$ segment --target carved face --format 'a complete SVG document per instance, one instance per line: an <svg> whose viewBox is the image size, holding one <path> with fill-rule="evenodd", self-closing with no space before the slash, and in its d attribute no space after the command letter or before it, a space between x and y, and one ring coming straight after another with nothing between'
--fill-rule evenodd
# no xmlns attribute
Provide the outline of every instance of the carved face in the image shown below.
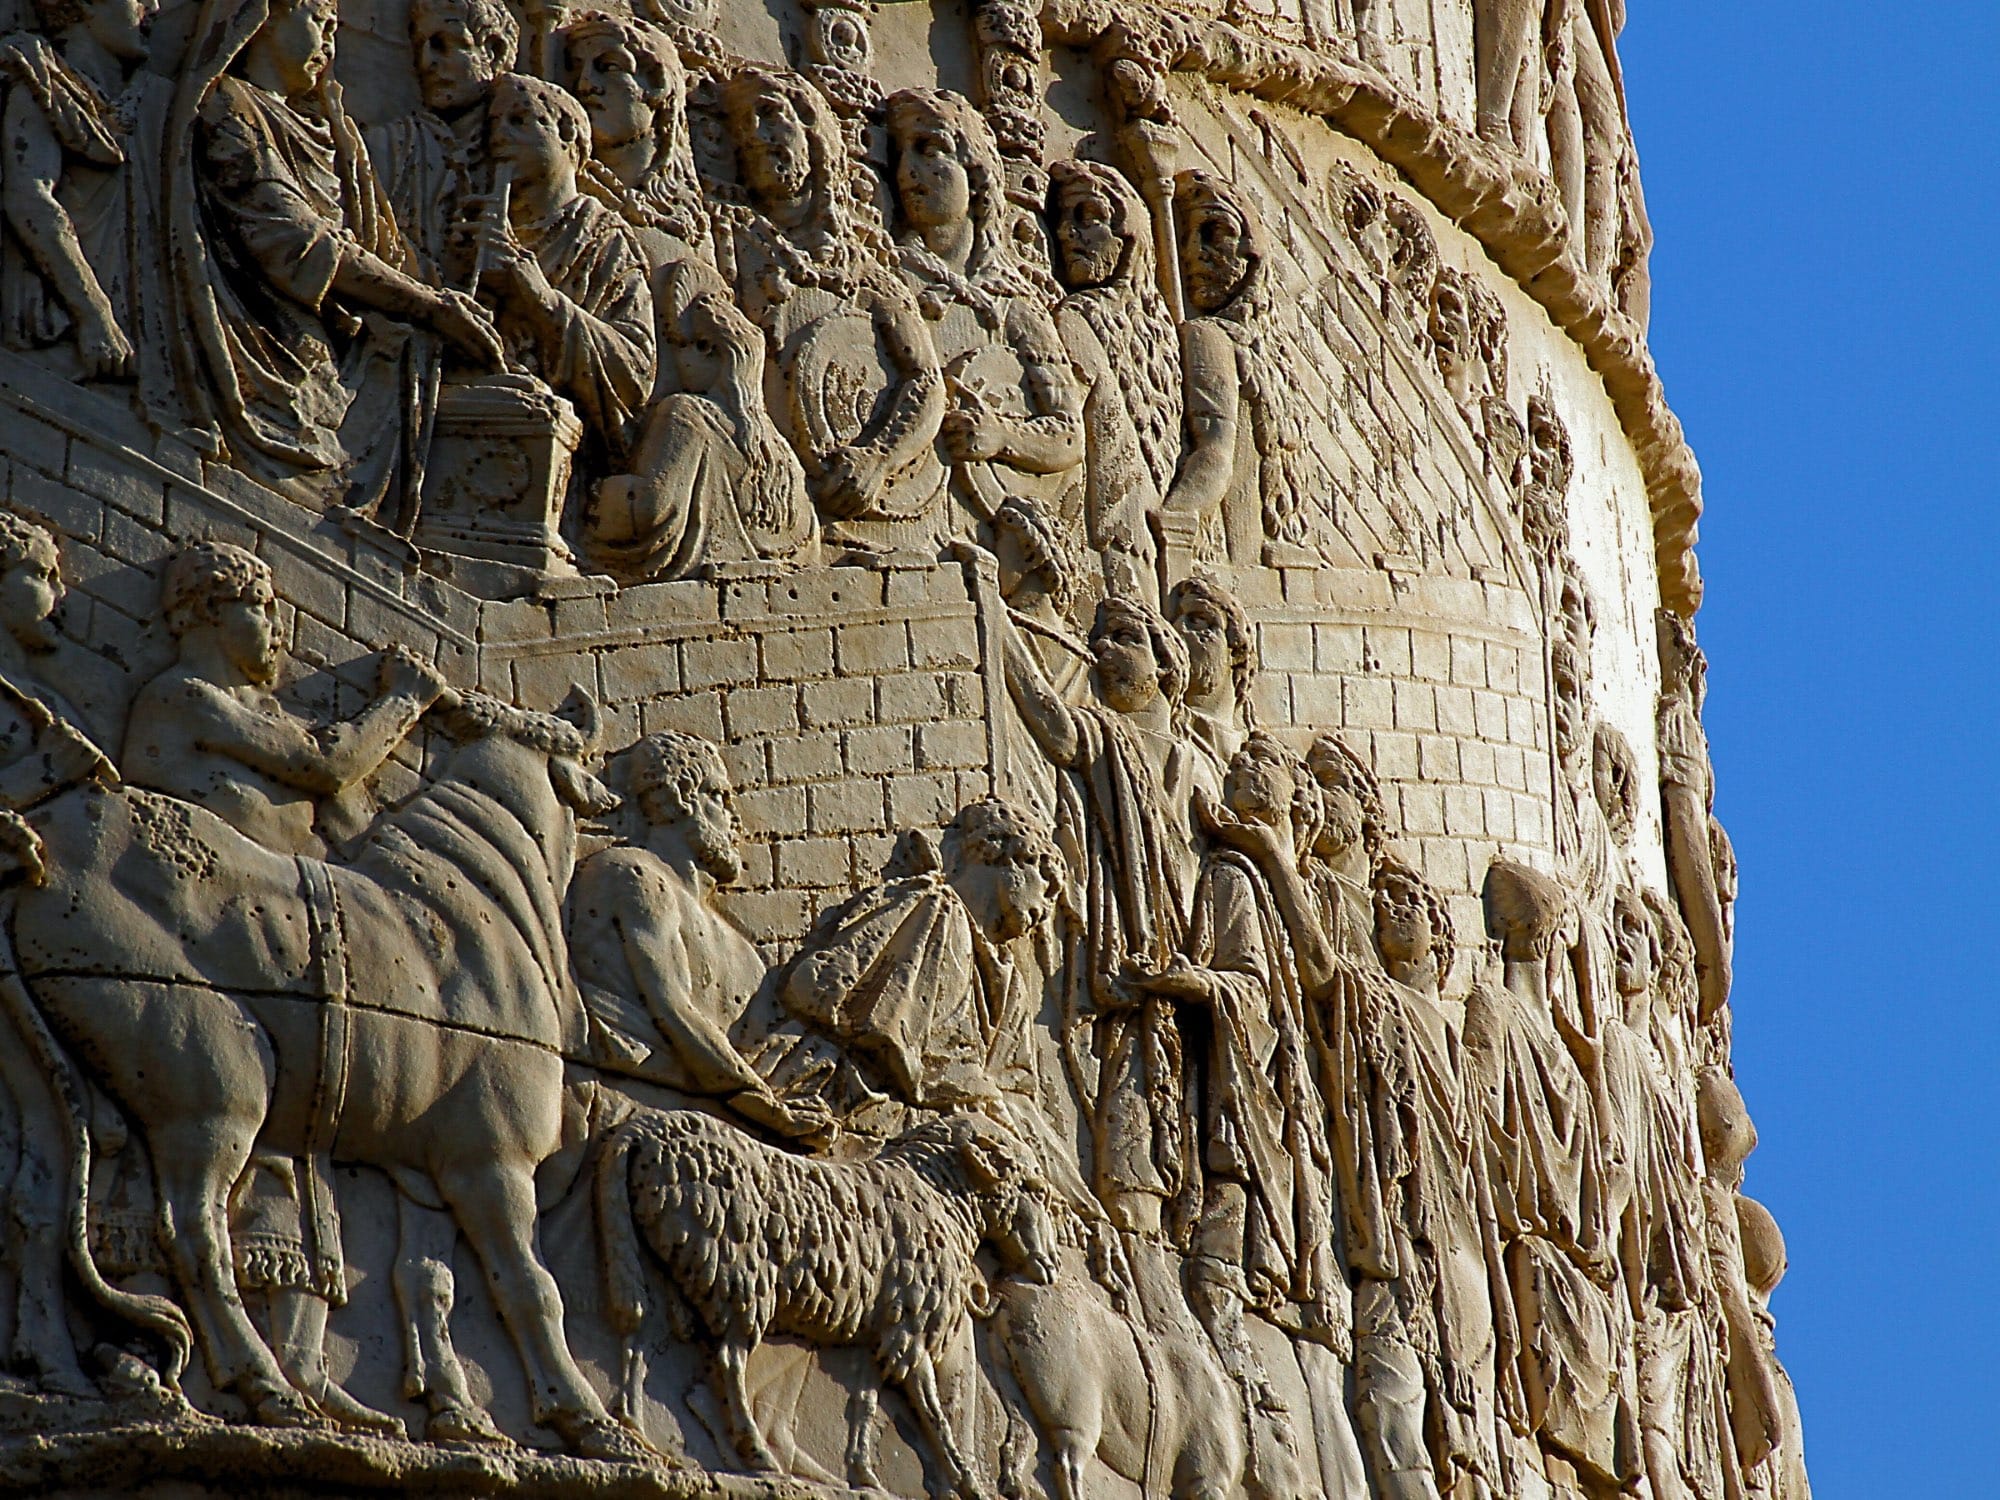
<svg viewBox="0 0 2000 1500"><path fill-rule="evenodd" d="M636 55L621 37L611 32L598 32L575 41L569 51L575 78L571 88L591 118L593 145L599 152L626 145L652 133L656 114Z"/></svg>
<svg viewBox="0 0 2000 1500"><path fill-rule="evenodd" d="M680 830L700 867L720 884L729 884L739 877L744 867L740 847L740 826L734 812L727 775L718 766L709 768L690 797L680 819Z"/></svg>
<svg viewBox="0 0 2000 1500"><path fill-rule="evenodd" d="M0 572L0 626L29 650L41 650L53 646L56 634L51 617L64 596L64 589L57 572L54 556L50 555L33 555Z"/></svg>
<svg viewBox="0 0 2000 1500"><path fill-rule="evenodd" d="M1028 859L989 863L978 860L969 861L952 875L952 885L982 928L997 942L1011 941L1040 927L1052 912L1053 897L1040 862Z"/></svg>
<svg viewBox="0 0 2000 1500"><path fill-rule="evenodd" d="M1217 697L1230 686L1232 665L1226 623L1220 611L1209 600L1195 597L1187 600L1176 613L1174 623L1187 648L1189 659L1189 698L1198 700Z"/></svg>
<svg viewBox="0 0 2000 1500"><path fill-rule="evenodd" d="M133 62L144 60L150 52L148 30L157 7L156 0L86 0L83 10L83 24L89 36L120 61Z"/></svg>
<svg viewBox="0 0 2000 1500"><path fill-rule="evenodd" d="M1181 251L1188 295L1197 312L1212 313L1225 306L1240 290L1252 271L1247 225L1227 203L1206 199L1198 201L1186 218L1181 239Z"/></svg>
<svg viewBox="0 0 2000 1500"><path fill-rule="evenodd" d="M1616 981L1619 992L1629 997L1645 996L1650 993L1654 978L1654 966L1652 933L1644 911L1635 904L1620 900L1617 913L1616 948Z"/></svg>
<svg viewBox="0 0 2000 1500"><path fill-rule="evenodd" d="M530 181L548 182L574 170L575 162L564 136L564 127L556 106L529 90L503 83L494 93L488 123L489 150L495 164L512 166L520 178Z"/></svg>
<svg viewBox="0 0 2000 1500"><path fill-rule="evenodd" d="M1233 757L1224 779L1223 798L1230 810L1246 821L1283 829L1287 825L1296 789L1284 765L1268 757L1244 752Z"/></svg>
<svg viewBox="0 0 2000 1500"><path fill-rule="evenodd" d="M1053 227L1061 277L1073 290L1107 285L1117 276L1127 248L1117 226L1116 209L1105 194L1078 185L1062 193Z"/></svg>
<svg viewBox="0 0 2000 1500"><path fill-rule="evenodd" d="M706 297L696 300L669 331L669 343L681 390L691 393L710 392L720 386L731 369L733 351L727 329L720 324Z"/></svg>
<svg viewBox="0 0 2000 1500"><path fill-rule="evenodd" d="M430 15L420 6L413 19L413 40L420 93L426 108L448 117L463 112L487 98L496 79L506 70L505 45L500 37L473 34L462 15Z"/></svg>
<svg viewBox="0 0 2000 1500"><path fill-rule="evenodd" d="M275 65L287 95L294 97L314 91L332 64L337 17L333 0L300 0L288 8L274 6L258 38L268 60Z"/></svg>
<svg viewBox="0 0 2000 1500"><path fill-rule="evenodd" d="M274 598L267 584L247 595L229 601L218 608L212 629L229 663L253 683L268 683L275 681L278 671L280 651Z"/></svg>
<svg viewBox="0 0 2000 1500"><path fill-rule="evenodd" d="M1363 830L1363 810L1360 802L1353 792L1344 786L1334 785L1321 778L1323 802L1323 819L1315 846L1316 852L1327 858L1340 858L1352 850L1361 839Z"/></svg>
<svg viewBox="0 0 2000 1500"><path fill-rule="evenodd" d="M1421 965L1429 959L1435 943L1435 934L1426 903L1405 887L1392 883L1379 893L1375 903L1377 944L1384 958L1391 963Z"/></svg>
<svg viewBox="0 0 2000 1500"><path fill-rule="evenodd" d="M827 65L865 74L871 71L873 58L871 36L866 22L854 12L842 9L824 9L815 12L813 39L816 60Z"/></svg>
<svg viewBox="0 0 2000 1500"><path fill-rule="evenodd" d="M1115 615L1092 634L1091 645L1099 693L1107 705L1122 713L1137 713L1152 705L1160 693L1160 670L1147 629L1142 621Z"/></svg>
<svg viewBox="0 0 2000 1500"><path fill-rule="evenodd" d="M737 131L742 174L751 191L768 204L794 200L804 194L812 172L809 132L789 98L777 89L761 89L732 112Z"/></svg>
<svg viewBox="0 0 2000 1500"><path fill-rule="evenodd" d="M1033 1186L1025 1186L1011 1196L1011 1214L992 1226L990 1233L1004 1266L1012 1273L1034 1284L1053 1285L1059 1274L1059 1240L1045 1192Z"/></svg>
<svg viewBox="0 0 2000 1500"><path fill-rule="evenodd" d="M971 210L971 177L961 155L957 134L942 121L920 116L909 122L897 143L896 182L898 198L907 221L920 228L960 223L969 217Z"/></svg>

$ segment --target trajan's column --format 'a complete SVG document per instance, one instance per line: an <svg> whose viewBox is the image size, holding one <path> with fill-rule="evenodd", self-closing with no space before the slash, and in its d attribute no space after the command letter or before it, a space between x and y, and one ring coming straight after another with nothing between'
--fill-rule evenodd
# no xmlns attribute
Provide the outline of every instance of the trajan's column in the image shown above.
<svg viewBox="0 0 2000 1500"><path fill-rule="evenodd" d="M1786 1260L1773 1217L1741 1191L1756 1132L1730 1074L1733 855L1713 809L1697 632L1699 475L1646 353L1649 232L1616 45L1624 0L435 0L14 0L0 70L0 1491L82 1497L1047 1497L1064 1500L1807 1500L1799 1421L1768 1307Z"/></svg>

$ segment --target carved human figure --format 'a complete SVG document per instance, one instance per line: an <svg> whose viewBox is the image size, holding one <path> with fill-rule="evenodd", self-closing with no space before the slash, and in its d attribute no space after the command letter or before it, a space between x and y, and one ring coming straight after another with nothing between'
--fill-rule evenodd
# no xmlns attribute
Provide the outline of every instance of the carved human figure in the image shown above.
<svg viewBox="0 0 2000 1500"><path fill-rule="evenodd" d="M54 537L13 511L0 511L0 847L9 870L30 869L40 860L39 841L19 816L67 787L116 778L116 770L90 737L84 721L52 683L49 668L61 640L52 617L64 598ZM11 1130L0 1132L13 1150L0 1150L0 1249L14 1276L11 1341L4 1355L8 1367L31 1376L40 1390L56 1395L90 1397L97 1391L81 1367L64 1314L63 1244L54 1184L63 1144L53 1125L54 1105L26 1042L9 1028L0 1035L0 1113L10 1117Z"/></svg>
<svg viewBox="0 0 2000 1500"><path fill-rule="evenodd" d="M1588 275L1609 286L1619 248L1623 162L1631 147L1615 50L1617 30L1623 25L1624 0L1551 0L1545 31L1557 59L1548 123L1550 167L1567 212L1574 250Z"/></svg>
<svg viewBox="0 0 2000 1500"><path fill-rule="evenodd" d="M502 349L490 319L466 295L421 280L330 71L337 15L332 0L206 0L179 78L165 143L172 270L187 329L174 346L182 360L183 398L221 434L234 465L274 481L303 480L318 497L368 509L414 481L420 468L420 380L432 348L416 329L433 329L483 367L498 365Z"/></svg>
<svg viewBox="0 0 2000 1500"><path fill-rule="evenodd" d="M1191 169L1176 176L1174 198L1188 317L1181 327L1188 450L1157 514L1169 583L1187 574L1197 546L1237 562L1303 562L1307 532L1298 472L1304 437L1271 326L1272 294L1263 226L1239 191L1213 174Z"/></svg>
<svg viewBox="0 0 2000 1500"><path fill-rule="evenodd" d="M316 726L281 703L274 691L282 659L271 572L259 558L229 543L197 543L170 558L162 578L161 613L176 644L177 660L141 687L129 713L121 762L126 781L199 804L269 850L291 856L324 857L323 831L336 837L360 831L364 784L404 741L425 711L448 691L435 670L398 648L381 657L379 696L363 713L345 722ZM346 1293L337 1221L324 1171L312 1160L253 1153L237 1213L238 1277L267 1298L273 1346L289 1379L325 1414L345 1426L386 1429L400 1425L353 1400L328 1374L323 1344L328 1305L344 1302Z"/></svg>
<svg viewBox="0 0 2000 1500"><path fill-rule="evenodd" d="M1486 1156L1499 1229L1506 1244L1512 1334L1500 1348L1502 1402L1518 1431L1533 1433L1602 1483L1622 1485L1637 1477L1640 1449L1631 1366L1632 1317L1626 1298L1612 1295L1616 1267L1603 1223L1603 1183L1592 1092L1571 1047L1588 1055L1573 969L1578 942L1573 904L1554 880L1513 862L1497 859L1488 871L1484 895L1489 930L1498 945L1505 978L1502 986L1481 985L1468 996L1465 1027L1467 1093L1479 1147Z"/></svg>
<svg viewBox="0 0 2000 1500"><path fill-rule="evenodd" d="M759 560L805 563L816 559L818 527L800 462L765 408L763 335L739 310L721 280L704 262L687 257L666 263L654 283L665 387L644 410L640 435L627 461L630 472L600 480L583 517L579 552L586 565L630 582L688 577L704 566Z"/></svg>
<svg viewBox="0 0 2000 1500"><path fill-rule="evenodd" d="M1092 699L1072 705L1051 687L1021 633L1009 627L1002 645L1007 685L1029 733L1052 765L1073 774L1075 875L1082 932L1075 1015L1095 1018L1094 1185L1116 1226L1156 1236L1169 1224L1168 1205L1174 1205L1182 1231L1191 1220L1188 1121L1184 1118L1179 1033L1171 1004L1156 996L1136 1004L1118 981L1130 964L1158 973L1182 950L1195 867L1189 815L1199 767L1179 729L1187 671L1185 650L1172 627L1144 603L1113 597L1101 602L1090 638Z"/></svg>
<svg viewBox="0 0 2000 1500"><path fill-rule="evenodd" d="M1106 589L1150 597L1159 589L1156 544L1149 519L1173 481L1182 451L1183 395L1179 335L1160 289L1149 213L1137 189L1120 171L1101 163L1071 159L1049 168L1048 209L1057 273L1067 293L1055 312L1058 330L1083 386L1085 534L1091 548L1103 557Z"/></svg>
<svg viewBox="0 0 2000 1500"><path fill-rule="evenodd" d="M639 741L623 755L629 840L600 851L580 864L571 891L570 937L578 981L590 1025L592 1057L605 1069L720 1103L745 1120L787 1136L807 1135L825 1125L825 1116L811 1102L781 1100L740 1051L733 1033L765 979L767 966L748 935L715 904L718 890L740 878L743 863L730 779L717 751L706 740L662 730Z"/></svg>
<svg viewBox="0 0 2000 1500"><path fill-rule="evenodd" d="M1746 1476L1748 1494L1756 1500L1810 1500L1811 1490L1804 1463L1803 1426L1793 1382L1775 1355L1775 1323L1770 1310L1770 1298L1785 1274L1786 1258L1783 1236L1774 1216L1759 1202L1740 1193L1736 1196L1736 1209L1747 1282L1763 1333L1762 1343L1774 1374L1779 1416L1779 1438L1776 1446L1765 1462Z"/></svg>
<svg viewBox="0 0 2000 1500"><path fill-rule="evenodd" d="M729 215L728 259L741 306L765 334L772 354L766 385L772 411L790 414L790 431L831 543L867 553L910 551L932 556L952 529L946 477L934 451L946 407L945 382L928 326L892 265L892 249L869 207L857 199L838 120L822 96L795 74L743 66L723 81L722 99L748 203Z"/></svg>
<svg viewBox="0 0 2000 1500"><path fill-rule="evenodd" d="M1240 749L1257 720L1253 698L1257 667L1254 627L1239 601L1211 574L1198 573L1175 584L1167 597L1166 616L1179 633L1188 655L1189 677L1186 699L1188 724L1195 742L1213 763L1218 776Z"/></svg>
<svg viewBox="0 0 2000 1500"><path fill-rule="evenodd" d="M34 11L41 33L23 32L0 41L0 77L7 85L0 132L8 165L0 195L8 235L0 243L0 334L12 348L57 348L62 372L84 380L132 379L142 412L163 426L175 410L167 342L169 321L157 270L162 254L158 141L163 140L172 86L163 76L142 66L150 53L151 0L44 0Z"/></svg>
<svg viewBox="0 0 2000 1500"><path fill-rule="evenodd" d="M1696 642L1691 624L1664 609L1656 617L1661 683L1656 722L1661 772L1661 802L1668 869L1674 891L1695 950L1701 1000L1699 1019L1704 1025L1716 1019L1729 998L1732 971L1727 914L1717 883L1716 850L1710 835L1715 782L1701 716L1706 694L1706 659Z"/></svg>
<svg viewBox="0 0 2000 1500"><path fill-rule="evenodd" d="M1525 152L1543 110L1541 46L1544 20L1551 0L1474 0L1473 17L1478 134L1492 144Z"/></svg>
<svg viewBox="0 0 2000 1500"><path fill-rule="evenodd" d="M578 175L589 156L591 120L576 99L551 82L510 73L494 83L488 113L490 158L511 180L506 217L493 223L484 245L480 292L492 301L513 360L574 402L601 450L615 466L629 454L639 415L654 386L656 349L653 302L644 258L634 233L617 213L579 190Z"/></svg>
<svg viewBox="0 0 2000 1500"><path fill-rule="evenodd" d="M1201 1174L1201 1204L1189 1266L1190 1298L1251 1409L1278 1403L1251 1349L1243 1320L1251 1308L1300 1337L1348 1353L1350 1331L1347 1292L1332 1261L1330 1161L1324 1105L1312 1083L1300 967L1269 880L1251 857L1223 843L1206 854L1193 894L1186 948L1163 967L1130 964L1120 981L1134 996L1166 998L1180 1009L1200 1106L1200 1152L1188 1165ZM1298 837L1312 838L1317 806L1303 763L1267 734L1250 737L1229 762L1216 818L1253 826L1273 865L1296 866Z"/></svg>
<svg viewBox="0 0 2000 1500"><path fill-rule="evenodd" d="M1008 945L1035 931L1050 917L1063 876L1054 845L1026 814L1002 800L990 798L963 807L945 830L940 867L873 885L823 914L786 971L780 995L789 1011L825 1031L867 1062L875 1083L907 1103L934 1110L997 1100L1005 1072L1027 1064L1025 1031L1040 1002L1029 994L1029 977L1017 971Z"/></svg>
<svg viewBox="0 0 2000 1500"><path fill-rule="evenodd" d="M1350 37L1362 61L1378 68L1386 67L1389 60L1388 43L1394 0L1331 0L1333 22L1343 36Z"/></svg>
<svg viewBox="0 0 2000 1500"><path fill-rule="evenodd" d="M638 236L647 266L655 269L689 256L711 261L714 253L709 215L693 159L686 108L688 77L673 38L651 23L595 9L573 15L556 33L566 84L585 107L591 125L591 155L578 175L581 189L616 211Z"/></svg>
<svg viewBox="0 0 2000 1500"><path fill-rule="evenodd" d="M513 68L520 45L520 25L505 0L413 0L408 9L409 36L421 106L417 110L370 130L367 140L377 173L423 276L437 284L472 290L477 248L466 229L496 185L489 150L488 110L495 82Z"/></svg>
<svg viewBox="0 0 2000 1500"><path fill-rule="evenodd" d="M1452 928L1444 904L1420 876L1385 851L1380 791L1371 772L1337 736L1316 738L1307 761L1321 797L1321 818L1304 859L1288 861L1238 818L1211 817L1214 835L1250 854L1269 881L1299 963L1315 1071L1328 1119L1344 1251L1354 1278L1354 1398L1362 1445L1380 1493L1401 1497L1491 1493L1499 1481L1494 1443L1494 1288L1500 1279L1482 1161L1472 1149L1451 1031L1437 989L1451 962Z"/></svg>
<svg viewBox="0 0 2000 1500"><path fill-rule="evenodd" d="M1031 266L1021 254L1002 160L989 124L963 95L937 89L904 89L886 100L894 195L900 219L899 254L903 273L916 296L946 374L948 405L939 433L939 453L954 469L958 498L975 519L988 520L1010 493L1033 494L1058 515L1084 459L1083 396L1049 311L1056 291L1045 270Z"/></svg>

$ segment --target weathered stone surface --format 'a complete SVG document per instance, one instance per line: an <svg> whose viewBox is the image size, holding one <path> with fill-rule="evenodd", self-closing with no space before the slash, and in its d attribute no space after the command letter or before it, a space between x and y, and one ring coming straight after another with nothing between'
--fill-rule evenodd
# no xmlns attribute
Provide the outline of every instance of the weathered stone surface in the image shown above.
<svg viewBox="0 0 2000 1500"><path fill-rule="evenodd" d="M49 1495L906 1496L1304 1500L1808 1500L1797 1411L1768 1313L1783 1238L1741 1185L1755 1130L1728 1074L1735 860L1712 809L1693 551L1700 478L1645 353L1648 229L1616 56L1621 0L1329 0L1175 4L408 0L38 0L0 43L0 1017L0 1489Z"/></svg>

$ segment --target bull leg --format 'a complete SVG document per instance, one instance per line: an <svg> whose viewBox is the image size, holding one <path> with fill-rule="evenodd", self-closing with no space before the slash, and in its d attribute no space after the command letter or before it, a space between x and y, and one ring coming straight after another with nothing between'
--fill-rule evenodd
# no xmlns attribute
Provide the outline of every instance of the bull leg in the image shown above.
<svg viewBox="0 0 2000 1500"><path fill-rule="evenodd" d="M555 1429L577 1456L632 1462L658 1461L659 1456L637 1432L617 1422L585 1379L565 1344L562 1301L556 1283L540 1259L536 1242L538 1211L531 1174L490 1163L438 1179L438 1184L460 1227L482 1263L494 1303L516 1344L528 1379L535 1419Z"/></svg>
<svg viewBox="0 0 2000 1500"><path fill-rule="evenodd" d="M10 1357L16 1367L34 1373L43 1392L89 1398L97 1391L80 1366L63 1312L61 1178L55 1164L65 1157L53 1103L26 1046L7 1028L0 1030L0 1082L14 1102L18 1127L18 1155L7 1193L0 1245L16 1272L15 1323Z"/></svg>
<svg viewBox="0 0 2000 1500"><path fill-rule="evenodd" d="M964 1456L940 1394L936 1367L928 1350L920 1350L903 1386L932 1450L934 1460L943 1471L947 1491L965 1500L990 1500L990 1490Z"/></svg>
<svg viewBox="0 0 2000 1500"><path fill-rule="evenodd" d="M216 1387L235 1390L261 1424L284 1427L319 1427L325 1423L307 1400L292 1386L246 1312L235 1276L226 1219L227 1194L247 1165L260 1118L216 1119L211 1116L149 1133L159 1207L161 1238L180 1286Z"/></svg>
<svg viewBox="0 0 2000 1500"><path fill-rule="evenodd" d="M398 1248L392 1281L402 1327L405 1399L425 1401L431 1412L425 1433L432 1442L506 1443L505 1438L473 1397L467 1377L450 1340L449 1317L455 1301L455 1282L451 1262L459 1229L448 1213L419 1205L398 1194Z"/></svg>
<svg viewBox="0 0 2000 1500"><path fill-rule="evenodd" d="M725 1338L718 1343L712 1359L714 1381L721 1406L726 1435L740 1458L753 1472L776 1473L783 1472L765 1441L751 1408L746 1381L747 1360L753 1346Z"/></svg>

